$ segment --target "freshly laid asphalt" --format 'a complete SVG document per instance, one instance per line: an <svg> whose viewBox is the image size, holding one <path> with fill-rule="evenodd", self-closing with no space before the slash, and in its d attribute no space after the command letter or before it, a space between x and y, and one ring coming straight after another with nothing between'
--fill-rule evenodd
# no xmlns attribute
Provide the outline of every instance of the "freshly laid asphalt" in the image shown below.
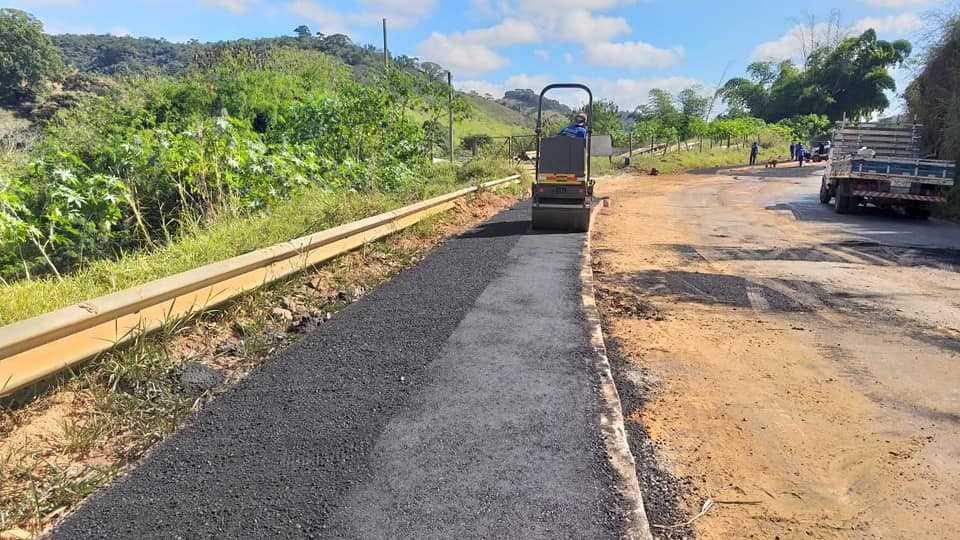
<svg viewBox="0 0 960 540"><path fill-rule="evenodd" d="M596 377L591 370L589 334L581 316L579 273L583 234L535 234L529 230L529 206L521 204L462 236L450 239L421 262L334 316L332 320L271 360L196 415L189 424L161 444L128 475L94 495L52 532L55 538L325 537L334 538L599 538L619 536L618 504L599 433Z"/></svg>

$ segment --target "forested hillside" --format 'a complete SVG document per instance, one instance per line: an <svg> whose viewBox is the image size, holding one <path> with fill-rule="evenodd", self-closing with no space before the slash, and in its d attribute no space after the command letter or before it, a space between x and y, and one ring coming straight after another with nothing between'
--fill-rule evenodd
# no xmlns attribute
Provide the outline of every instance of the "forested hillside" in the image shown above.
<svg viewBox="0 0 960 540"><path fill-rule="evenodd" d="M292 233L284 224L274 236L229 238L181 261L187 269L211 256L228 256L336 222L506 172L502 163L491 160L458 165L433 165L430 155L446 155L447 85L435 66L400 57L387 70L374 49L354 46L346 36L307 36L222 43L175 45L161 40L96 36L45 36L38 21L21 11L0 9L0 25L29 47L17 51L22 69L11 74L6 96L21 113L21 118L4 111L0 136L0 283L47 277L56 279L98 263L189 243L224 221L266 216L306 196L336 216L338 207L355 209L340 217L310 216ZM452 102L459 137L473 129L507 133L522 131L523 116L496 103L458 95ZM138 269L139 280L177 269L168 260L162 267ZM37 304L38 298L25 297L24 309ZM35 120L33 128L23 125L26 117Z"/></svg>

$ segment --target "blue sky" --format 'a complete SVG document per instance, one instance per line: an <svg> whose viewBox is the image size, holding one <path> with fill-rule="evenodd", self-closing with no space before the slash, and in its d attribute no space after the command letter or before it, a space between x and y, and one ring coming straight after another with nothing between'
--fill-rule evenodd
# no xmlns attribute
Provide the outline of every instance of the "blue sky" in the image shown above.
<svg viewBox="0 0 960 540"><path fill-rule="evenodd" d="M659 87L674 91L699 83L708 93L724 77L738 76L752 59L799 57L805 36L825 37L832 13L839 16L841 32L853 32L873 26L884 39L919 37L925 28L925 13L943 6L944 0L807 0L802 2L674 0L466 0L459 2L436 0L127 0L6 0L5 5L29 11L42 20L50 33L107 33L160 37L179 42L194 38L204 41L289 34L299 24L307 24L314 32L346 33L359 43L380 43L380 19L387 16L390 24L390 51L440 63L452 69L457 87L500 96L508 88L536 88L556 79L589 82L598 96L613 99L629 110L645 100L650 88ZM910 79L906 69L896 73L901 83ZM561 96L565 101L576 101L574 96Z"/></svg>

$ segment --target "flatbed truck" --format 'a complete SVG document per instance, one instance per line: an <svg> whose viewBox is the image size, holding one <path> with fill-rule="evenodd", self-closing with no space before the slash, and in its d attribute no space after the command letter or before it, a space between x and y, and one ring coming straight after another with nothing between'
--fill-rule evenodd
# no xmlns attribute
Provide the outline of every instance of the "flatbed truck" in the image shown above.
<svg viewBox="0 0 960 540"><path fill-rule="evenodd" d="M923 158L920 145L922 125L891 125L867 123L851 124L843 122L836 131L830 149L827 167L821 183L819 202L826 204L832 201L836 212L842 214L855 212L860 206L871 204L878 207L899 209L911 217L926 219L936 204L946 202L946 192L954 184L956 172L955 162Z"/></svg>

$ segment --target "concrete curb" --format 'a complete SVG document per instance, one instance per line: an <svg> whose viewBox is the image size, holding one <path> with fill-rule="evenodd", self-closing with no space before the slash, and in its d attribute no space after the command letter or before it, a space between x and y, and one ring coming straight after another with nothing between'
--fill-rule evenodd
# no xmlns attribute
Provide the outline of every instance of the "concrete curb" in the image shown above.
<svg viewBox="0 0 960 540"><path fill-rule="evenodd" d="M586 322L591 335L591 345L594 351L593 367L598 376L601 408L599 421L608 461L616 476L616 489L624 504L624 537L633 540L653 540L645 511L636 471L636 464L627 439L620 398L612 374L606 350L599 312L596 304L591 251L591 235L588 231L583 247L581 273L581 300ZM591 214L591 226L595 221L599 211L599 206Z"/></svg>

